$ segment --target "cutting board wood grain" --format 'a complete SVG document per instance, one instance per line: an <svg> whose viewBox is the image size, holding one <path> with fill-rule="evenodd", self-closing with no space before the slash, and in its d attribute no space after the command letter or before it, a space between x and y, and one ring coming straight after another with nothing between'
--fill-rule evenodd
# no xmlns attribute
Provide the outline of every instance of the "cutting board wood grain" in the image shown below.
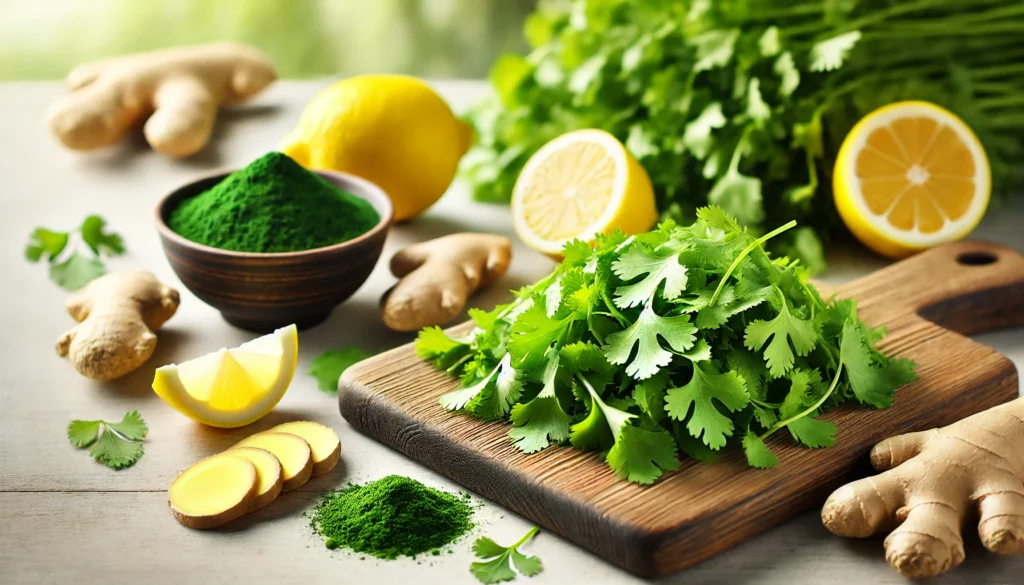
<svg viewBox="0 0 1024 585"><path fill-rule="evenodd" d="M889 436L947 424L1017 397L1017 374L1011 361L962 335L999 328L1024 325L1024 258L1013 250L981 242L960 242L933 249L837 288L839 297L857 299L862 317L871 325L887 324L889 332L881 343L883 351L917 361L920 380L899 391L895 405L885 411L842 406L824 417L838 424L837 446L816 451L797 446L781 432L767 441L781 463L769 471L748 468L741 452L734 451L712 466L689 460L651 486L638 486L616 478L597 453L556 446L530 456L516 449L508 437L509 424L482 421L447 412L437 404L438 396L457 387L457 382L418 358L410 344L349 367L340 381L339 398L341 413L355 428L615 564L637 574L655 577L689 567L821 503L836 486L868 472L866 454L875 443Z"/></svg>

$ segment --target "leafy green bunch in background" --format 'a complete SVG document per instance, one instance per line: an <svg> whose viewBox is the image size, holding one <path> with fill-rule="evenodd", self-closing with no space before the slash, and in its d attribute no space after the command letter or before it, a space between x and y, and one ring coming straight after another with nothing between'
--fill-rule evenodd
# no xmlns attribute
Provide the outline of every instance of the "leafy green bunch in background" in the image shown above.
<svg viewBox="0 0 1024 585"><path fill-rule="evenodd" d="M804 226L773 241L774 249L802 259L812 272L824 268L822 245L840 226L830 196L830 177L838 147L854 123L878 106L910 98L930 101L954 111L976 131L991 158L995 195L1005 194L1020 182L1024 119L1024 4L1011 0L576 0L569 3L543 3L527 20L524 33L534 50L527 56L505 55L496 62L490 77L497 96L470 113L478 135L477 147L467 156L465 168L480 201L507 201L522 165L543 143L569 130L593 127L606 129L618 137L649 172L664 217L690 222L696 207L710 203L721 206L743 224L761 232L797 218Z"/></svg>
<svg viewBox="0 0 1024 585"><path fill-rule="evenodd" d="M744 448L750 466L771 468L778 462L763 440L784 429L799 443L814 448L833 445L836 425L815 417L828 408L851 401L881 409L892 404L895 388L914 379L914 363L883 355L875 346L884 331L867 327L858 317L853 301L824 300L808 281L806 271L796 260L769 257L762 244L794 226L793 221L756 240L717 206L697 209L697 221L685 229L667 221L654 231L628 238L618 232L599 238L594 248L578 240L566 245L564 260L550 276L518 292L516 301L490 311L470 310L477 327L464 338L452 338L436 327L423 330L417 342L417 353L453 375L461 375L461 387L440 397L442 407L487 419L511 419L510 439L522 450L531 453L567 441L576 448L602 451L616 475L638 483L652 483L665 471L678 468L678 452L706 461L730 443Z"/></svg>

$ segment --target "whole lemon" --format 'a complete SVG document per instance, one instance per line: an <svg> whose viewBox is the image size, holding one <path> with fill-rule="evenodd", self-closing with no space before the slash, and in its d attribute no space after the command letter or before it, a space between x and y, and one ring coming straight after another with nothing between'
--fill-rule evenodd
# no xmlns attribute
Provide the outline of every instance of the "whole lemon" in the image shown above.
<svg viewBox="0 0 1024 585"><path fill-rule="evenodd" d="M296 128L282 142L279 149L307 168L348 172L369 180L382 188L393 201L396 222L419 215L440 198L452 182L460 159L469 147L472 134L470 127L455 116L445 101L428 85L417 78L401 75L362 75L337 82L319 93L307 106Z"/></svg>

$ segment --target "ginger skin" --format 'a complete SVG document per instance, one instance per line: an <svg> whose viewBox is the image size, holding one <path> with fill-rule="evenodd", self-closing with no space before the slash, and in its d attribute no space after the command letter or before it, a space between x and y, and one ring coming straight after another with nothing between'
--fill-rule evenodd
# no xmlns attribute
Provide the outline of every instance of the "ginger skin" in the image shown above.
<svg viewBox="0 0 1024 585"><path fill-rule="evenodd" d="M505 274L511 258L511 243L508 238L491 234L473 233L459 233L412 245L396 253L390 264L391 272L401 280L382 298L381 312L384 323L395 331L416 331L425 327L449 323L460 314L470 295L479 288L492 285Z"/></svg>
<svg viewBox="0 0 1024 585"><path fill-rule="evenodd" d="M267 58L256 49L242 44L224 42L143 53L113 58L82 65L69 73L65 82L72 91L53 104L47 115L49 128L67 147L77 150L90 150L114 144L143 118L148 116L144 129L145 137L154 150L173 157L185 157L200 151L209 142L219 105L242 102L258 93L276 79L275 70Z"/></svg>
<svg viewBox="0 0 1024 585"><path fill-rule="evenodd" d="M94 380L105 381L120 377L140 367L154 352L157 342L155 331L175 313L179 304L179 292L160 283L151 273L142 271L127 271L109 274L94 280L68 298L65 309L79 323L59 339L56 346L57 355L67 356L81 374Z"/></svg>
<svg viewBox="0 0 1024 585"><path fill-rule="evenodd" d="M968 521L977 519L980 540L987 549L998 554L1024 553L1024 397L972 416L944 428L900 435L881 442L871 452L872 466L883 473L848 484L835 491L823 506L822 519L827 529L840 536L864 538L885 530L893 530L885 540L886 558L896 571L910 578L924 578L938 575L960 564L965 557L961 530Z"/></svg>

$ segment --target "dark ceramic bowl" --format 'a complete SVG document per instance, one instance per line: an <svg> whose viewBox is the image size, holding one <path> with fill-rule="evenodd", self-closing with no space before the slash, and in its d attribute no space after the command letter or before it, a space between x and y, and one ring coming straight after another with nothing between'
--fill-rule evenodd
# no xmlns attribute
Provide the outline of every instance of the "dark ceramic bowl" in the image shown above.
<svg viewBox="0 0 1024 585"><path fill-rule="evenodd" d="M186 287L198 297L218 310L229 323L251 331L266 332L294 323L300 328L310 327L324 321L336 306L350 297L366 281L380 257L393 216L393 207L387 195L373 183L345 173L316 171L323 178L370 203L381 217L380 222L367 233L346 242L312 250L284 253L247 253L219 249L192 242L172 231L167 224L170 213L184 199L210 189L230 173L219 173L182 186L165 197L157 208L157 226L164 251L174 271Z"/></svg>

